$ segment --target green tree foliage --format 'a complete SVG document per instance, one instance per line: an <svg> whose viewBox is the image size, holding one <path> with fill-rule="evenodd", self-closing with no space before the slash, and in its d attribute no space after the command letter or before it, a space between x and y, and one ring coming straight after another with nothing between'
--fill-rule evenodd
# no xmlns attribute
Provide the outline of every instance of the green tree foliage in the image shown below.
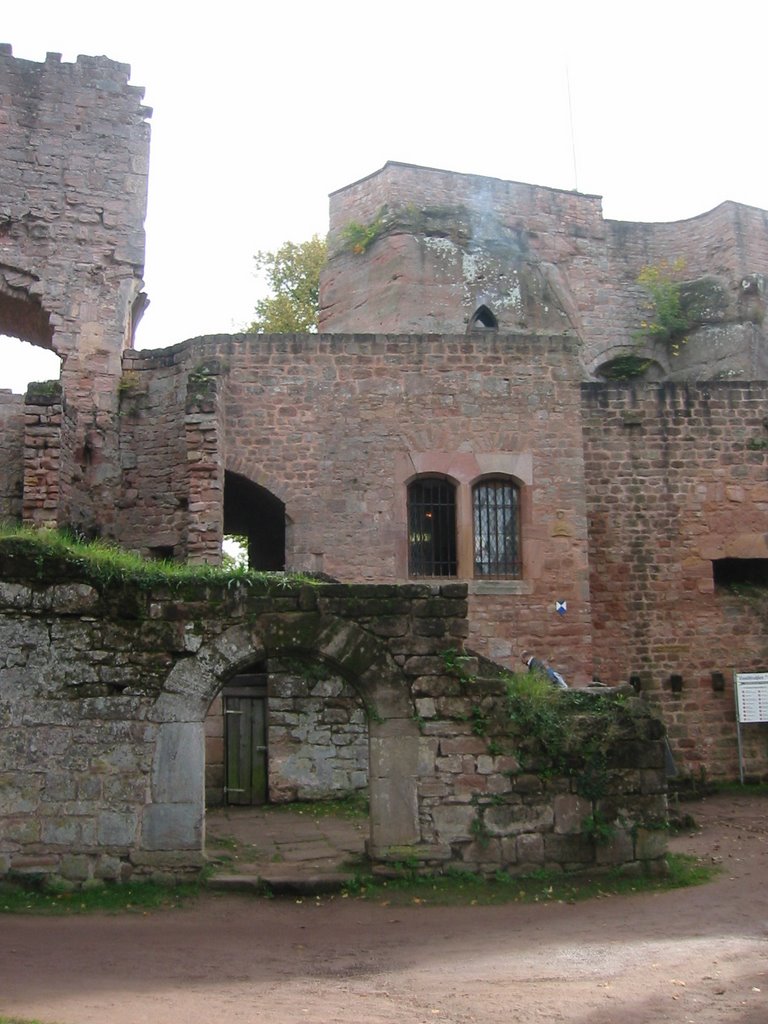
<svg viewBox="0 0 768 1024"><path fill-rule="evenodd" d="M259 251L254 258L258 272L266 279L271 291L270 295L256 304L254 321L248 326L249 331L259 333L300 333L317 331L319 280L320 271L327 259L327 245L325 240L315 235L307 241L300 243L286 242L274 252Z"/></svg>

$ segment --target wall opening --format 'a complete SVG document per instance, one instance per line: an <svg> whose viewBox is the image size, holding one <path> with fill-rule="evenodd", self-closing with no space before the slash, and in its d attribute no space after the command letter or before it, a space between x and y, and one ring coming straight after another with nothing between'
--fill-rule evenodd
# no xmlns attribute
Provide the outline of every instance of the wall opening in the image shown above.
<svg viewBox="0 0 768 1024"><path fill-rule="evenodd" d="M457 572L456 486L446 478L428 476L415 479L408 486L407 496L408 512L408 568L410 576L455 576Z"/></svg>
<svg viewBox="0 0 768 1024"><path fill-rule="evenodd" d="M715 587L722 588L744 585L768 589L768 559L758 558L724 558L713 561L713 576Z"/></svg>
<svg viewBox="0 0 768 1024"><path fill-rule="evenodd" d="M469 325L469 331L493 330L492 331L498 330L498 320L491 310L485 305L481 305L472 316Z"/></svg>
<svg viewBox="0 0 768 1024"><path fill-rule="evenodd" d="M614 357L596 367L594 373L597 378L606 381L649 380L657 380L664 376L664 371L660 364L653 359L630 353Z"/></svg>
<svg viewBox="0 0 768 1024"><path fill-rule="evenodd" d="M23 393L31 381L58 380L60 376L61 361L52 348L53 331L48 316L39 303L28 297L25 290L31 283L29 276L11 268L0 265L0 343L2 350L0 377L0 388L9 389L16 393Z"/></svg>
<svg viewBox="0 0 768 1024"><path fill-rule="evenodd" d="M326 662L309 656L283 655L256 664L230 678L210 706L205 726L206 744L206 803L207 807L285 804L297 801L335 801L355 796L359 802L367 800L369 747L367 718L364 703L354 687Z"/></svg>
<svg viewBox="0 0 768 1024"><path fill-rule="evenodd" d="M241 538L248 551L248 564L251 569L262 571L284 571L286 562L286 516L284 503L267 489L236 473L226 470L224 493L224 537L235 536Z"/></svg>

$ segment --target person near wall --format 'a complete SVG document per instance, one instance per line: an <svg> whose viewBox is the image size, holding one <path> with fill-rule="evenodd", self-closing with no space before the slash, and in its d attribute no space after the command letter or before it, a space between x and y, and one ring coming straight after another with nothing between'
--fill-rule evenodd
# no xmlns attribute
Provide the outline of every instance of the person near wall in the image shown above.
<svg viewBox="0 0 768 1024"><path fill-rule="evenodd" d="M529 671L538 673L548 678L555 687L562 689L568 689L568 685L562 675L553 669L544 661L535 657L529 651L524 651L521 656L522 662L528 667Z"/></svg>

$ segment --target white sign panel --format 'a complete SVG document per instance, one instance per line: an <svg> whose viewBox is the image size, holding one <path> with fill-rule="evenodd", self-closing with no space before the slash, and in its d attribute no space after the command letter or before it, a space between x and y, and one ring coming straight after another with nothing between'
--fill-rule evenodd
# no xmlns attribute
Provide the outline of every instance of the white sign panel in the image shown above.
<svg viewBox="0 0 768 1024"><path fill-rule="evenodd" d="M735 673L735 692L737 716L739 722L768 722L768 673Z"/></svg>

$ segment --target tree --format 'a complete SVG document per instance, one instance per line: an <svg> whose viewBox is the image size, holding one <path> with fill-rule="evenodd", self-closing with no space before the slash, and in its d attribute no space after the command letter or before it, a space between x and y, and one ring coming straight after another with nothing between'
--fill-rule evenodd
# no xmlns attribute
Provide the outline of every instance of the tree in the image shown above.
<svg viewBox="0 0 768 1024"><path fill-rule="evenodd" d="M247 330L258 333L300 333L317 331L319 284L320 271L327 259L327 245L325 240L315 235L307 241L300 243L286 242L274 252L259 251L254 257L257 269L266 279L272 294L256 303L254 320Z"/></svg>

